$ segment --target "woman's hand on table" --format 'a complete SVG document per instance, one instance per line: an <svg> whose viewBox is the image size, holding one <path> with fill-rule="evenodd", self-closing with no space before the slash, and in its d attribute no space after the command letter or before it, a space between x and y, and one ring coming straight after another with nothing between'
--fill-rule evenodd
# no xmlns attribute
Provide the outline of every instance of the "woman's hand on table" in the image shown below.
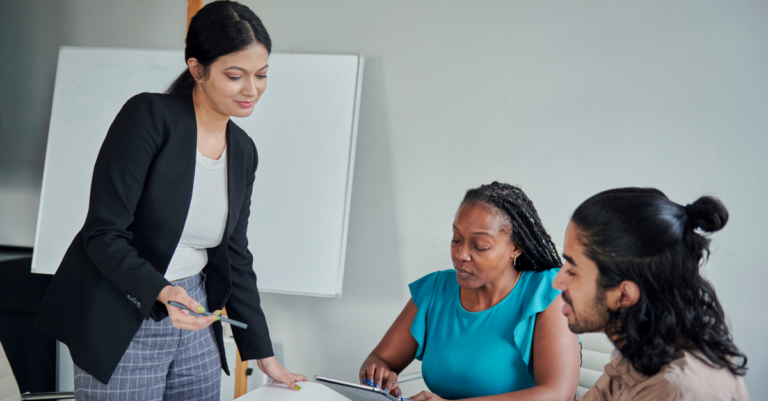
<svg viewBox="0 0 768 401"><path fill-rule="evenodd" d="M169 285L163 288L157 298L157 300L165 304L173 326L180 329L191 330L195 331L203 329L209 326L220 317L216 316L202 316L198 317L190 315L189 311L169 305L168 301L174 301L184 305L192 310L202 313L204 309L196 300L192 299L182 287ZM214 311L218 316L222 313L219 311Z"/></svg>
<svg viewBox="0 0 768 401"><path fill-rule="evenodd" d="M260 370L275 381L285 384L290 390L299 390L302 388L296 385L296 382L306 382L307 380L306 376L292 373L285 368L273 357L269 357L262 359L258 359L257 364Z"/></svg>
<svg viewBox="0 0 768 401"><path fill-rule="evenodd" d="M401 396L398 381L398 376L395 372L391 371L385 366L375 363L370 363L368 367L360 371L359 376L362 384L386 390L390 394L396 397Z"/></svg>
<svg viewBox="0 0 768 401"><path fill-rule="evenodd" d="M445 401L444 399L428 391L423 391L413 396L408 398L409 401Z"/></svg>

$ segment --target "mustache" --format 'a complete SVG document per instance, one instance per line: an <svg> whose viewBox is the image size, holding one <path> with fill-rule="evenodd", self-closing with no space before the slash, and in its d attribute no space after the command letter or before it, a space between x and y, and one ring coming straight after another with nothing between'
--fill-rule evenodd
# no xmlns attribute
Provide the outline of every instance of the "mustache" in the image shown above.
<svg viewBox="0 0 768 401"><path fill-rule="evenodd" d="M573 307L573 305L572 301L566 292L562 292L561 295L561 296L566 303L570 306Z"/></svg>

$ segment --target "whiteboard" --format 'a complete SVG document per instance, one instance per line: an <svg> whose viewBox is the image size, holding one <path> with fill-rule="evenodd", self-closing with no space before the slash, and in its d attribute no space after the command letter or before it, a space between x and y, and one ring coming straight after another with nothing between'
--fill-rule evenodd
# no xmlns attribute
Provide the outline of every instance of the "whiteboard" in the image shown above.
<svg viewBox="0 0 768 401"><path fill-rule="evenodd" d="M341 297L363 65L363 55L273 53L269 60L268 87L250 117L232 119L254 139L259 155L248 232L249 248L253 256L259 291L327 297ZM133 95L143 92L162 92L186 67L182 50L147 50L62 47L59 54L32 264L32 272L54 274L73 238L82 227L86 217L93 166L109 126L124 103Z"/></svg>

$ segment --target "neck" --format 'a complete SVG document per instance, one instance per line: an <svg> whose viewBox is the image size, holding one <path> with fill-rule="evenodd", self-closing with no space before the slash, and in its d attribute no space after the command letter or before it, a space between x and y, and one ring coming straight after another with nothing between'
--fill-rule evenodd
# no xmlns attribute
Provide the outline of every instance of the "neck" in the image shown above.
<svg viewBox="0 0 768 401"><path fill-rule="evenodd" d="M215 109L210 101L202 92L198 85L193 91L193 102L195 111L195 115L198 129L198 140L215 140L220 138L226 133L226 126L229 120L230 116L222 113Z"/></svg>
<svg viewBox="0 0 768 401"><path fill-rule="evenodd" d="M477 312L489 309L503 300L512 290L518 281L520 273L515 267L510 266L494 280L478 288L465 290L461 288L460 293L461 302L465 309L471 312Z"/></svg>

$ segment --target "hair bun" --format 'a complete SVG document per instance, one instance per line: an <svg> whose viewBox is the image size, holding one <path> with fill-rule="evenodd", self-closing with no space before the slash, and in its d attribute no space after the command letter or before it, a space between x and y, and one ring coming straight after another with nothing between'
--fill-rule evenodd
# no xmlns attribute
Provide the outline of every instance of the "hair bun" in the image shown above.
<svg viewBox="0 0 768 401"><path fill-rule="evenodd" d="M685 208L691 224L694 228L700 228L706 232L715 232L723 228L727 223L729 215L727 210L722 202L717 198L709 196L703 196L691 204L687 205Z"/></svg>

